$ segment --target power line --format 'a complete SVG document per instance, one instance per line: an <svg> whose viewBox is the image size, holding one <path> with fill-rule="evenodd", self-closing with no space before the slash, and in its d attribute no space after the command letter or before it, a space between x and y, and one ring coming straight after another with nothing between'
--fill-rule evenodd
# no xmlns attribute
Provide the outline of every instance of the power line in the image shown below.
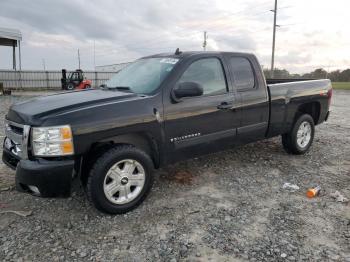
<svg viewBox="0 0 350 262"><path fill-rule="evenodd" d="M112 47L108 48L104 48L104 50L99 52L98 53L99 56L105 56L110 55L110 51L118 52L116 51L125 52L125 50L135 51L139 51L159 49L159 45L164 43L167 44L171 44L175 46L175 47L179 45L177 44L174 45L174 40L165 39L167 40L158 41L157 43L145 45L141 45L135 46L137 48L133 48L133 46L124 46L126 47L119 46L118 48ZM180 38L186 38L187 41L190 38L199 38L199 33L201 32L198 32L194 33L177 36ZM232 29L230 30L225 30L224 32L225 34L235 32L239 32L242 30ZM265 31L268 29L263 29L265 30L258 30L261 31ZM215 30L213 34L218 34L218 32L215 33ZM234 21L238 20L242 20L242 18L241 19L237 19ZM244 36L239 37L244 39ZM255 31L250 33L255 33L256 31L255 29ZM232 27L231 23L229 26ZM266 10L265 12L262 13L266 13Z"/></svg>
<svg viewBox="0 0 350 262"><path fill-rule="evenodd" d="M145 50L156 49L154 48L160 49L159 44L165 43L166 44L171 44L175 46L179 46L176 44L174 44L174 40L170 40L166 39L168 40L158 41L160 42L153 44L155 45L141 45L135 48L131 48L130 46L124 46L126 47L119 46L119 48L109 47L111 48L105 48L101 54L101 52L97 55L110 55L110 52L117 52L115 51L125 52L126 50L135 51L141 51ZM189 34L186 38L188 39L190 38L194 38L194 37L193 33L190 37ZM194 35L197 35L201 32L198 32ZM181 36L181 38L185 38L185 37L186 36Z"/></svg>
<svg viewBox="0 0 350 262"><path fill-rule="evenodd" d="M270 12L268 11L265 11L261 12L255 13L248 15L250 16L245 15L247 16L240 17L236 19L234 19L224 23L224 22L214 24L211 22L212 25L211 26L201 25L206 29L210 29L214 30L217 29L221 30L226 28L228 27L232 27L232 23L240 21L245 20L249 17L253 16L254 17L258 15L264 14ZM222 25L224 26L219 26Z"/></svg>
<svg viewBox="0 0 350 262"><path fill-rule="evenodd" d="M170 44L173 46L163 47L159 47L159 45L155 45L153 46L151 45L147 47L133 49L132 51L138 50L141 52L145 52L141 55L146 56L149 54L153 54L155 51L159 53L172 51L171 47L172 48L174 48L179 46L179 44L175 42L175 43L168 40L164 41L162 41ZM246 39L249 35L236 34L234 35L230 35L230 37L234 40ZM130 58L126 60L132 60L135 58L135 59L139 57L139 55L137 55L131 59L130 57L129 55L125 55L121 57L118 55L119 58L121 58L120 63L121 62L125 62L124 58ZM99 57L103 57L107 56L111 57L111 53L105 50L101 53L97 53ZM186 49L196 49L196 45L193 41L190 45L186 45ZM264 28L265 29L253 31L249 33L252 33L265 32L270 29ZM264 36L257 36L259 37L254 36L254 40L261 39L266 37L266 35L262 35ZM112 51L116 51L120 50L120 51L125 53L126 49L115 49ZM219 34L218 33L214 33L211 35L216 35L220 38L220 34L222 35L222 33ZM225 31L225 32L227 36L227 32L234 32L238 30L231 30L229 31ZM110 64L114 64L119 63L119 62L114 62L114 61ZM220 44L220 40L216 42ZM215 40L215 37L212 38Z"/></svg>
<svg viewBox="0 0 350 262"><path fill-rule="evenodd" d="M137 51L137 50L141 51L146 50L157 48L159 48L159 44L164 43L172 43L175 41L171 40L167 40L157 41L157 39L160 39L165 37L158 37L148 41L143 41L143 45L135 45L121 46L118 48L113 47L105 49L102 55L103 56L105 56L110 55L109 51L116 51L125 52L125 50ZM236 22L247 18L245 17L241 17L237 19L235 19L230 21L230 23L224 23L225 27L217 28L217 25L207 26L205 24L206 28L206 29L221 30L222 30L228 27L232 27L232 22ZM181 35L177 35L177 37L182 38L189 38L187 37L195 38L195 36L201 32L198 31L196 32L192 32L188 34ZM244 13L247 11L245 10L237 12L228 14L218 17L226 17L229 15L233 15L237 14ZM195 30L193 26L189 28L184 28L180 30L178 30L172 33L172 35L175 33L187 30ZM270 11L262 11L264 12L260 12L252 14L251 15L251 16L255 16L261 14L269 12ZM253 7L249 10L255 9L261 6L266 6L266 2L265 4ZM237 31L239 30L235 30L233 31ZM153 47L151 46L154 45Z"/></svg>
<svg viewBox="0 0 350 262"><path fill-rule="evenodd" d="M121 52L125 52L126 50L135 51L140 50L138 51L152 50L156 49L159 50L159 44L164 43L168 43L173 45L174 40L170 40L156 41L160 38L165 38L164 37L158 37L148 41L143 41L143 45L137 45L121 46L118 48L113 47L106 49L102 53L98 54L104 56L110 55L109 51L116 52L120 51ZM247 16L243 17L236 19L231 20L230 23L217 23L211 26L206 26L206 29L214 28L214 32L216 26L216 30L223 30L228 27L232 27L232 22L241 21L239 20L247 19ZM198 31L193 33L181 35L177 35L178 38L189 38L187 37L195 38L200 32ZM237 12L223 15L218 18L225 17L247 12L247 10ZM185 28L172 32L172 34L184 31L193 30L194 27ZM254 16L265 13L270 11L264 11L256 13L253 14L249 13L249 16L255 15ZM267 6L267 2L262 5L256 6L248 10L250 11L257 8L261 6ZM220 24L225 26L219 28ZM225 33L233 31L231 30L229 31L226 30ZM240 30L233 30L235 32ZM166 50L170 50L167 47ZM205 48L207 44L206 42Z"/></svg>
<svg viewBox="0 0 350 262"><path fill-rule="evenodd" d="M180 32L187 31L191 31L193 32L184 35L180 35L180 37L188 37L194 34L197 34L201 32L195 30L198 30L198 26L194 27L193 25L192 27L184 28L171 32L166 32L168 33L172 35L173 35ZM158 41L158 39L160 39L165 38L162 36L143 41L143 45L130 45L125 47L129 49L131 48L134 49L134 47L141 48L139 47L145 46L149 46L149 44L158 44L163 42L165 41ZM216 17L216 19L225 17L239 14L248 12L246 11L248 10L237 11L239 12L229 13L218 17ZM241 17L237 19L235 19L230 21L230 23L225 23L223 24L227 26L225 27L232 27L232 22L236 22L247 18L245 17ZM206 28L207 29L211 29L215 30L215 26L217 29L217 25L207 25L208 23L210 24L211 22L207 22L206 24L202 24L201 26ZM268 3L267 1L266 3L254 7L249 9L249 11L262 7L265 7ZM269 12L270 11L265 11L261 12L255 13L248 15L250 16L254 16L262 14ZM166 40L166 42L171 42L171 40ZM226 28L224 27L225 28L220 28L222 29Z"/></svg>
<svg viewBox="0 0 350 262"><path fill-rule="evenodd" d="M224 15L223 15L216 17L216 19L221 18L228 17L226 16L231 16L247 12L247 9L236 12L228 12ZM260 5L255 6L251 8L249 8L249 12L250 11L261 8L261 7L265 8L268 5L270 5L270 1L266 1L266 2ZM175 34L181 32L191 30L193 27L194 26L187 28L182 28L182 29L171 32L168 33L172 34ZM147 40L142 42L145 43L147 43L157 41L155 40L160 39L164 37L156 37L158 38L153 38L147 41ZM206 29L209 28L213 28L207 25L208 24L212 24L211 22L207 22L207 24L202 24ZM252 15L257 15L259 14L268 12L269 11L266 11L262 12L251 14ZM234 20L234 22L238 20L242 20L242 18ZM193 31L197 29L192 29L192 32ZM196 28L198 28L198 27L194 27ZM128 47L133 47L131 46L130 46Z"/></svg>

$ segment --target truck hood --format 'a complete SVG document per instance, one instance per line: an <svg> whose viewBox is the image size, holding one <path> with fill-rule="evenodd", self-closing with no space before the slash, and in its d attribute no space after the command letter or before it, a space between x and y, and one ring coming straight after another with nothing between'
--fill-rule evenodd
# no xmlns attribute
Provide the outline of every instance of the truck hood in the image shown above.
<svg viewBox="0 0 350 262"><path fill-rule="evenodd" d="M114 90L93 90L86 90L67 92L34 98L27 101L15 104L11 106L7 115L6 118L11 121L23 124L35 125L40 124L39 120L43 120L56 115L89 107L105 103L123 101L137 98L139 95L132 93L122 92Z"/></svg>

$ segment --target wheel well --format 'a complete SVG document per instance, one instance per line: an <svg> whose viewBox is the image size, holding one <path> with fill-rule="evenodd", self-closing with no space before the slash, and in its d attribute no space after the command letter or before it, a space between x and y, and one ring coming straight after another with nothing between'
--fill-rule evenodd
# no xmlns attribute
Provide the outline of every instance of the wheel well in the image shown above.
<svg viewBox="0 0 350 262"><path fill-rule="evenodd" d="M108 139L103 140L93 144L90 149L83 157L80 176L84 185L87 181L87 178L90 171L96 159L97 159L103 154L110 149L116 146L121 145L131 145L136 147L142 150L150 156L153 162L155 168L159 168L159 153L157 144L155 140L150 135L146 134L138 133L133 134L129 134L116 136Z"/></svg>
<svg viewBox="0 0 350 262"><path fill-rule="evenodd" d="M320 114L320 103L318 102L313 102L311 103L303 104L298 107L297 113L295 116L294 122L296 121L301 114L308 114L313 118L315 126L316 125L317 125L319 120Z"/></svg>

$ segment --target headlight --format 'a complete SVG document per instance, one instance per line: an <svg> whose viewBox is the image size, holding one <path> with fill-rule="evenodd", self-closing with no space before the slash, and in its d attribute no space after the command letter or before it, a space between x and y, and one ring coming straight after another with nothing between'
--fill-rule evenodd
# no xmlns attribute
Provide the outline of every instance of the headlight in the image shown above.
<svg viewBox="0 0 350 262"><path fill-rule="evenodd" d="M64 126L42 127L33 127L32 132L32 140L33 152L35 156L59 156L70 155L74 154L73 142L71 129L69 125Z"/></svg>

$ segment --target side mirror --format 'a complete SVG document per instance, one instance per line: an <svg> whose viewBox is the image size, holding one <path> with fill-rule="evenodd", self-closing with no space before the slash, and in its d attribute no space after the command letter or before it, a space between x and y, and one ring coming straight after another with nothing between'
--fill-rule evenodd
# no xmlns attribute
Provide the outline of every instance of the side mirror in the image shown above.
<svg viewBox="0 0 350 262"><path fill-rule="evenodd" d="M199 96L203 95L203 89L201 85L195 82L185 82L178 84L172 91L172 95L175 101L184 97L190 97Z"/></svg>

